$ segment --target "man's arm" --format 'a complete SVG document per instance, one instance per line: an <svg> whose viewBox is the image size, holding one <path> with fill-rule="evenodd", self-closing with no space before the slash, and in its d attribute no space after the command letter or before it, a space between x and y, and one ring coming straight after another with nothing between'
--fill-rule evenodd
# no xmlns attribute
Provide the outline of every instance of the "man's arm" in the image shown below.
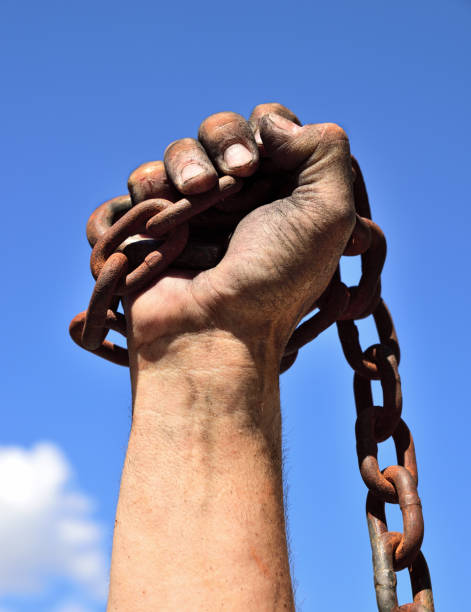
<svg viewBox="0 0 471 612"><path fill-rule="evenodd" d="M293 605L284 522L280 438L280 418L277 355L265 354L262 359L254 359L253 354L263 355L264 347L250 347L226 332L215 331L164 340L160 346L163 354L156 369L150 367L133 374L134 394L134 412L132 430L124 469L116 521L110 596L110 610L146 611L154 610L293 610Z"/></svg>
<svg viewBox="0 0 471 612"><path fill-rule="evenodd" d="M278 199L256 208L243 219L232 236L227 253L215 269L200 273L173 270L126 304L134 413L131 434L123 473L113 547L109 611L190 610L294 610L285 530L281 465L281 424L278 383L279 366L285 344L296 324L324 290L333 273L353 227L354 217L350 156L347 137L338 126L327 124L300 127L290 120L295 116L278 104L256 107L250 124L234 112L210 116L200 127L200 142L186 139L173 143L166 152L164 165L138 169L130 178L130 188L142 200L174 190L186 194L204 193L214 186L218 172L242 177L252 175L260 168L259 151L273 177L285 176Z"/></svg>

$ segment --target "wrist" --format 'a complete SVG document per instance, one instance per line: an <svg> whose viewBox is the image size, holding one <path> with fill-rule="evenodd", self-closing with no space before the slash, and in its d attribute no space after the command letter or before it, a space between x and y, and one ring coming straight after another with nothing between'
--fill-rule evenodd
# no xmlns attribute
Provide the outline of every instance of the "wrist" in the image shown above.
<svg viewBox="0 0 471 612"><path fill-rule="evenodd" d="M238 337L232 331L214 328L162 336L147 343L141 343L135 347L131 338L128 344L130 359L131 375L133 379L153 379L157 376L164 375L173 379L178 376L189 378L208 378L208 384L211 380L218 381L223 375L233 379L239 379L241 375L248 381L261 378L277 376L282 352L272 333L268 332L262 338L252 335L245 337Z"/></svg>
<svg viewBox="0 0 471 612"><path fill-rule="evenodd" d="M180 443L204 444L209 432L217 432L218 441L222 441L226 436L262 434L271 451L279 455L280 419L279 394L279 354L271 340L246 342L220 330L215 330L158 339L147 346L141 345L137 351L130 349L133 398L133 427L137 427L147 436L160 438L164 431L173 435Z"/></svg>

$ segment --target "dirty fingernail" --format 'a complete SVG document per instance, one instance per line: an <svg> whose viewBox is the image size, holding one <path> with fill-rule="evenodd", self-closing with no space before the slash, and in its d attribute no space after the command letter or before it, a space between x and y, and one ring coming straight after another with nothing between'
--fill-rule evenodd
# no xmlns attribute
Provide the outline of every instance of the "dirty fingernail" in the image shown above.
<svg viewBox="0 0 471 612"><path fill-rule="evenodd" d="M236 168L247 164L251 162L253 158L252 154L244 145L237 143L230 146L225 150L224 155L224 160L227 165L232 168Z"/></svg>
<svg viewBox="0 0 471 612"><path fill-rule="evenodd" d="M181 172L181 180L185 183L191 180L200 175L205 171L203 167L199 165L194 163L190 163L183 168Z"/></svg>

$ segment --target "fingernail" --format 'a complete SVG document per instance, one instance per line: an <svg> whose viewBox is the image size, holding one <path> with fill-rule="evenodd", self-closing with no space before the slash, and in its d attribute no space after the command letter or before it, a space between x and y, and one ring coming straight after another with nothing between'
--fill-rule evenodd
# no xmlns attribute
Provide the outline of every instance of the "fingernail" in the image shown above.
<svg viewBox="0 0 471 612"><path fill-rule="evenodd" d="M261 130L257 129L254 134L254 138L256 143L260 146L263 145L263 142L261 138L260 131Z"/></svg>
<svg viewBox="0 0 471 612"><path fill-rule="evenodd" d="M244 146L241 144L237 143L230 146L225 150L224 155L224 160L227 165L231 168L236 168L247 164L252 161L253 157L251 152Z"/></svg>
<svg viewBox="0 0 471 612"><path fill-rule="evenodd" d="M181 180L185 183L191 180L200 175L205 171L203 167L199 165L194 163L190 163L184 167L181 171Z"/></svg>
<svg viewBox="0 0 471 612"><path fill-rule="evenodd" d="M295 133L301 129L301 127L291 121L280 115L273 113L269 113L268 118L280 129L284 131L288 131L292 133Z"/></svg>

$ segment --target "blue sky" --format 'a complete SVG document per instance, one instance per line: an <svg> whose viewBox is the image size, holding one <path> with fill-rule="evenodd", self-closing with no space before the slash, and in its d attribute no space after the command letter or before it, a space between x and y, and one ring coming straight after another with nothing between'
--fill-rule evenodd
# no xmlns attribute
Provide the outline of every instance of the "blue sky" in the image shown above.
<svg viewBox="0 0 471 612"><path fill-rule="evenodd" d="M0 303L3 338L1 359L3 412L0 452L0 608L1 612L100 612L106 607L103 598L121 468L130 424L130 391L127 371L78 349L68 338L68 320L86 306L92 286L84 229L89 213L104 200L125 192L127 176L139 163L160 158L168 141L196 134L200 121L213 112L231 109L247 116L258 102L278 101L292 108L304 122L336 121L346 129L367 181L374 217L387 234L389 253L383 276L383 294L393 313L402 349L403 415L415 435L426 530L423 548L429 562L438 610L463 609L469 576L467 513L471 500L468 471L471 420L468 389L469 305L469 187L471 4L468 0L394 2L340 0L285 4L240 1L236 4L131 2L17 2L3 0L0 10L0 61L3 73L1 166L3 200L2 271L3 298ZM351 372L344 360L333 328L306 349L282 381L291 550L299 611L325 609L376 610L364 507L366 492L356 466ZM399 575L400 603L410 601L407 575ZM370 322L360 325L364 346L376 341ZM389 443L380 452L382 468L394 461ZM359 270L355 262L346 262L346 278L354 283ZM395 508L389 515L391 528L401 530L400 518Z"/></svg>

